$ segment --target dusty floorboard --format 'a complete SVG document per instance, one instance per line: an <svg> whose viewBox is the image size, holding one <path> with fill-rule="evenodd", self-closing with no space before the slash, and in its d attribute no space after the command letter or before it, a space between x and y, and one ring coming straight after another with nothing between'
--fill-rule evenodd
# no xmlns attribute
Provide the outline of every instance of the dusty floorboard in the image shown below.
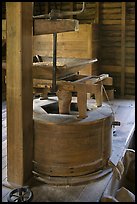
<svg viewBox="0 0 137 204"><path fill-rule="evenodd" d="M4 102L6 101L2 102L2 141L6 140L7 134L7 123L6 116L7 118L6 106L6 102Z"/></svg>
<svg viewBox="0 0 137 204"><path fill-rule="evenodd" d="M32 186L31 187L31 191L32 189L34 195L33 198L32 202L79 202L95 202L99 201L100 198L105 189L105 188L109 181L112 175L111 176L111 173L99 180L93 181L88 184L85 184L77 186L53 186L42 183L43 182L34 181ZM134 131L135 119L135 104L134 100L115 100L114 103L110 102L112 103L112 107L115 114L115 119L121 122L121 126L120 127L116 127L116 131L114 135L113 136L112 155L111 157L112 161L117 162L121 157L122 153L129 143L130 137L131 136L133 131ZM5 182L7 178L7 135L6 112L6 104L4 101L2 104L2 161L2 181ZM7 202L7 198L8 194L11 190L11 189L4 186L2 186L2 202Z"/></svg>

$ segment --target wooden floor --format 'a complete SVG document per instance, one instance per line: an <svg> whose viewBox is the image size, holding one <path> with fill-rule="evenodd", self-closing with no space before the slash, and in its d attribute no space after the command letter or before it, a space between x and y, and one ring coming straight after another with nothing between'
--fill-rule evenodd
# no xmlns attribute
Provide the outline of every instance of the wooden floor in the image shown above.
<svg viewBox="0 0 137 204"><path fill-rule="evenodd" d="M32 202L89 202L98 202L112 176L112 172L106 175L98 180L92 180L90 183L76 186L53 186L34 180L33 184L30 187L34 194ZM115 127L115 134L113 134L112 153L111 160L115 165L122 156L124 151L129 145L129 143L133 135L135 128L135 100L115 100L111 102L111 106L115 114L115 119L121 122L121 125ZM7 198L8 194L12 189L5 186L7 178L7 136L6 113L6 102L3 102L2 105L2 202L7 202Z"/></svg>

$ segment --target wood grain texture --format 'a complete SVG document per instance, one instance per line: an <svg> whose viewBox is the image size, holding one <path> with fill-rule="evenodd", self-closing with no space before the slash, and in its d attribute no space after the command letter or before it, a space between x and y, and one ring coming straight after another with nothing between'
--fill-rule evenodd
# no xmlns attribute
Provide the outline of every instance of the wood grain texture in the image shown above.
<svg viewBox="0 0 137 204"><path fill-rule="evenodd" d="M76 73L81 70L85 68L88 68L92 64L97 62L97 59L91 59L69 58L65 58L61 57L57 59L56 75L56 79L60 79L67 76L68 75ZM50 81L53 77L52 74L52 70L53 64L52 59L53 58L49 57L42 56L42 57L44 61L42 62L33 63L33 78L38 79L50 79Z"/></svg>
<svg viewBox="0 0 137 204"><path fill-rule="evenodd" d="M33 150L33 131L32 108L32 51L32 3L22 2L8 2L6 8L7 18L6 16L7 22L7 68L6 72L7 80L7 129L8 139L7 137L8 145L8 181L22 185L31 177L32 166Z"/></svg>
<svg viewBox="0 0 137 204"><path fill-rule="evenodd" d="M34 19L34 24L33 22L34 30L34 35L40 35L49 34L65 32L72 31L77 31L79 27L79 23L78 20L70 19L58 19L54 20L40 19Z"/></svg>
<svg viewBox="0 0 137 204"><path fill-rule="evenodd" d="M97 112L88 111L86 119L76 119L75 115L71 115L65 116L61 114L57 116L58 115L49 115L43 112L40 117L39 112L41 108L37 106L37 109L34 109L35 113L34 118L34 130L35 134L34 143L34 170L39 173L46 175L53 176L77 176L84 175L89 173L94 172L107 166L107 162L111 154L111 149L112 135L111 126L112 120L111 111L107 110L108 111L107 116L101 115ZM103 106L101 110L103 111ZM75 117L75 122L73 121ZM59 118L56 120L55 118ZM58 121L62 121L61 123ZM72 124L71 119L73 122Z"/></svg>
<svg viewBox="0 0 137 204"><path fill-rule="evenodd" d="M90 59L97 58L98 56L98 48L99 50L98 43L98 28L97 24L89 24L91 25L85 24L80 24L79 26L79 30L75 32L69 32L59 33L57 37L58 38L57 43L57 58L61 57L63 58L67 58L86 59ZM48 35L34 36L33 39L33 55L37 55L36 54L44 56L52 57L52 53L53 53L52 49L53 38L52 40L52 35ZM94 68L94 65L86 65L83 70L81 74L86 73L90 75L96 73L96 72L92 73L92 68ZM95 69L97 70L97 65L95 65Z"/></svg>

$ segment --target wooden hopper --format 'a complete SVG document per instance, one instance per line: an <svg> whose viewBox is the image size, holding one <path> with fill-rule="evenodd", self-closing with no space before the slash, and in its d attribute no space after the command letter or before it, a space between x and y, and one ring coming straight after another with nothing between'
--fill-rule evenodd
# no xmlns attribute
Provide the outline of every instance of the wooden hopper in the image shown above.
<svg viewBox="0 0 137 204"><path fill-rule="evenodd" d="M57 60L56 75L56 79L58 80L63 78L69 75L76 73L82 69L85 68L86 65L89 64L93 63L97 61L97 59L85 59L67 58L58 58ZM43 57L44 62L39 62L33 63L33 78L39 79L43 79L52 80L52 68L53 66L52 57Z"/></svg>

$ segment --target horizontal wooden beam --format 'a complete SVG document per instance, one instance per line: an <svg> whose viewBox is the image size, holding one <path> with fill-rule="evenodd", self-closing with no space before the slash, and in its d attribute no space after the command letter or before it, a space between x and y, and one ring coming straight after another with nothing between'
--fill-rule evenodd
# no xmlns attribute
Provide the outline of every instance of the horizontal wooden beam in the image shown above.
<svg viewBox="0 0 137 204"><path fill-rule="evenodd" d="M79 22L78 20L70 19L58 19L54 20L44 19L34 19L33 30L34 28L34 35L40 35L49 34L65 32L72 31L78 31L79 29Z"/></svg>
<svg viewBox="0 0 137 204"><path fill-rule="evenodd" d="M74 31L78 31L79 29L79 21L74 19L59 19L55 20L41 19L34 19L34 25L33 23L34 29L33 27L34 33L34 35L38 35L51 34L55 32L59 33L63 32ZM4 20L6 19L2 20L2 39L6 39L6 20Z"/></svg>

